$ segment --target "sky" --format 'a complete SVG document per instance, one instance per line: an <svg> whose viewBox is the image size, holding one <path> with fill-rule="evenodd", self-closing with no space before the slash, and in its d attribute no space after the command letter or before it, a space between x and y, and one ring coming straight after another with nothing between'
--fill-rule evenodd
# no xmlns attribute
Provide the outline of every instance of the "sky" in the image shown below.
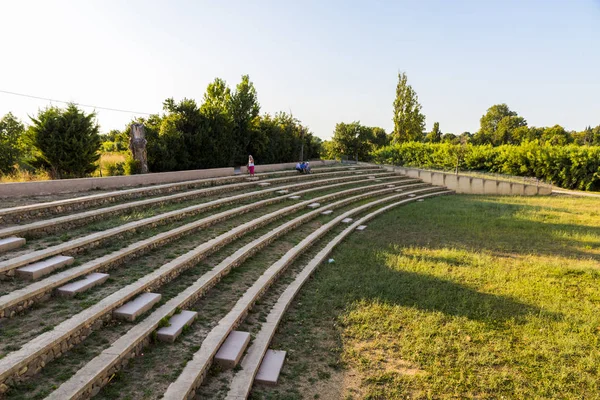
<svg viewBox="0 0 600 400"><path fill-rule="evenodd" d="M234 88L243 74L249 74L257 90L262 113L291 112L323 140L331 137L336 123L358 121L364 125L381 127L392 132L393 103L398 72L406 72L426 115L427 131L438 121L443 132L475 132L486 109L495 104L506 103L533 126L561 125L570 130L582 130L588 125L600 125L600 0L475 0L305 1L301 0L245 1L121 1L117 0L55 1L0 1L0 90L97 106L147 113L161 112L164 99L194 98L200 104L207 85L218 76ZM10 111L25 122L39 110L56 103L0 93L0 117ZM102 132L123 128L136 114L95 109Z"/></svg>

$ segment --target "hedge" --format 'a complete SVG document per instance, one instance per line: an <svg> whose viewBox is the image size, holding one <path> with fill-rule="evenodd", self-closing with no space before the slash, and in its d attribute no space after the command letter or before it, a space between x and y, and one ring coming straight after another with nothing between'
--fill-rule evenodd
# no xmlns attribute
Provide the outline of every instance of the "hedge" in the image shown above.
<svg viewBox="0 0 600 400"><path fill-rule="evenodd" d="M446 143L434 144L415 142L408 142L383 147L373 152L372 156L375 162L387 164L446 170L454 170L458 166L459 170L468 171L480 171L536 178L563 188L591 191L600 191L600 146L583 146L571 145L563 146L543 145L536 142L530 142L519 145L506 145L494 147L487 145L463 145Z"/></svg>

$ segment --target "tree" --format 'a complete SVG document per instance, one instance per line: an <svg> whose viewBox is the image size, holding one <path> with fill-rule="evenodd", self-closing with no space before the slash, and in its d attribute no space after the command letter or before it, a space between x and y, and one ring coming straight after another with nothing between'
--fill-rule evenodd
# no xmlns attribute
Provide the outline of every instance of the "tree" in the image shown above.
<svg viewBox="0 0 600 400"><path fill-rule="evenodd" d="M418 101L418 97L413 89L407 82L407 77L406 73L398 73L398 82L396 90L396 97L393 104L394 112L393 120L394 124L394 128L393 137L395 142L417 141L421 141L423 137L423 133L425 126L425 117L421 112L421 106Z"/></svg>
<svg viewBox="0 0 600 400"><path fill-rule="evenodd" d="M98 167L94 164L99 160L100 137L98 133L99 129L95 119L96 113L86 114L75 105L71 104L65 109L51 107L39 112L37 118L30 117L33 124L30 128L30 137L31 143L37 150L34 161L34 165L48 169L52 178L57 179L69 177L83 177L91 173Z"/></svg>
<svg viewBox="0 0 600 400"><path fill-rule="evenodd" d="M0 173L7 174L13 172L15 166L19 161L23 152L23 137L25 130L24 125L11 113L7 113L0 121Z"/></svg>
<svg viewBox="0 0 600 400"><path fill-rule="evenodd" d="M517 128L528 125L526 120L513 111L505 104L498 104L490 107L480 120L480 130L475 134L474 139L475 144L490 144L497 146L504 144L519 144L514 142L513 133Z"/></svg>
<svg viewBox="0 0 600 400"><path fill-rule="evenodd" d="M235 93L231 96L230 107L233 120L233 137L237 148L232 153L235 163L242 165L246 163L248 154L256 153L260 146L256 137L259 112L260 112L260 106L257 99L257 93L255 88L248 75L243 75L242 80L236 87Z"/></svg>
<svg viewBox="0 0 600 400"><path fill-rule="evenodd" d="M559 125L554 125L556 126L544 128L541 139L542 143L553 145L565 145L571 143L573 139L572 135L561 126Z"/></svg>
<svg viewBox="0 0 600 400"><path fill-rule="evenodd" d="M369 158L369 153L372 148L373 132L372 128L363 126L357 121L348 124L344 123L337 123L332 140L335 154L345 155L352 159L359 160L364 160Z"/></svg>
<svg viewBox="0 0 600 400"><path fill-rule="evenodd" d="M371 128L372 132L372 137L371 141L375 148L378 148L386 146L389 144L389 137L383 128L377 127L373 127Z"/></svg>
<svg viewBox="0 0 600 400"><path fill-rule="evenodd" d="M433 126L433 128L431 132L427 135L425 140L430 143L437 143L441 142L442 134L442 133L439 127L439 122L435 122Z"/></svg>

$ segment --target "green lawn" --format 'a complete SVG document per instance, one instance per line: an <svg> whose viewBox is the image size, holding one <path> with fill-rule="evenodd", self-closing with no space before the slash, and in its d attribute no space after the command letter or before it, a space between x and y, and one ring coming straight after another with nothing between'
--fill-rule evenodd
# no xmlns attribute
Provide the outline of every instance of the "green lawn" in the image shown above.
<svg viewBox="0 0 600 400"><path fill-rule="evenodd" d="M354 233L332 253L335 263L321 265L289 310L271 347L289 351L279 386L272 388L259 387L253 393L252 398L285 399L307 398L334 399L466 398L489 399L600 399L600 271L600 202L596 199L561 197L490 197L453 195L400 207L372 221L366 231Z"/></svg>

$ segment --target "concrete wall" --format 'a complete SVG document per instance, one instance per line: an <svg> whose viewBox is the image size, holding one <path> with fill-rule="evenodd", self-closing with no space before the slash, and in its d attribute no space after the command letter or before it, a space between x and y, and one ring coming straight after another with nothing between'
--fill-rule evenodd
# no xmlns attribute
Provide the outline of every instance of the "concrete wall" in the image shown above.
<svg viewBox="0 0 600 400"><path fill-rule="evenodd" d="M411 177L418 178L428 183L435 185L444 186L459 193L493 195L551 195L552 189L550 186L511 182L486 178L478 178L466 175L425 170L416 168L388 166L384 166L387 170L401 173Z"/></svg>
<svg viewBox="0 0 600 400"><path fill-rule="evenodd" d="M205 169L146 174L140 175L71 179L44 181L9 183L0 184L0 197L13 197L77 192L101 189L114 189L128 187L170 183L192 180L230 176L234 176L234 168L216 168L214 169ZM256 172L267 172L294 168L295 162L278 164L256 165ZM310 163L315 167L333 163L336 161L315 161ZM246 167L242 167L242 172L246 173Z"/></svg>

